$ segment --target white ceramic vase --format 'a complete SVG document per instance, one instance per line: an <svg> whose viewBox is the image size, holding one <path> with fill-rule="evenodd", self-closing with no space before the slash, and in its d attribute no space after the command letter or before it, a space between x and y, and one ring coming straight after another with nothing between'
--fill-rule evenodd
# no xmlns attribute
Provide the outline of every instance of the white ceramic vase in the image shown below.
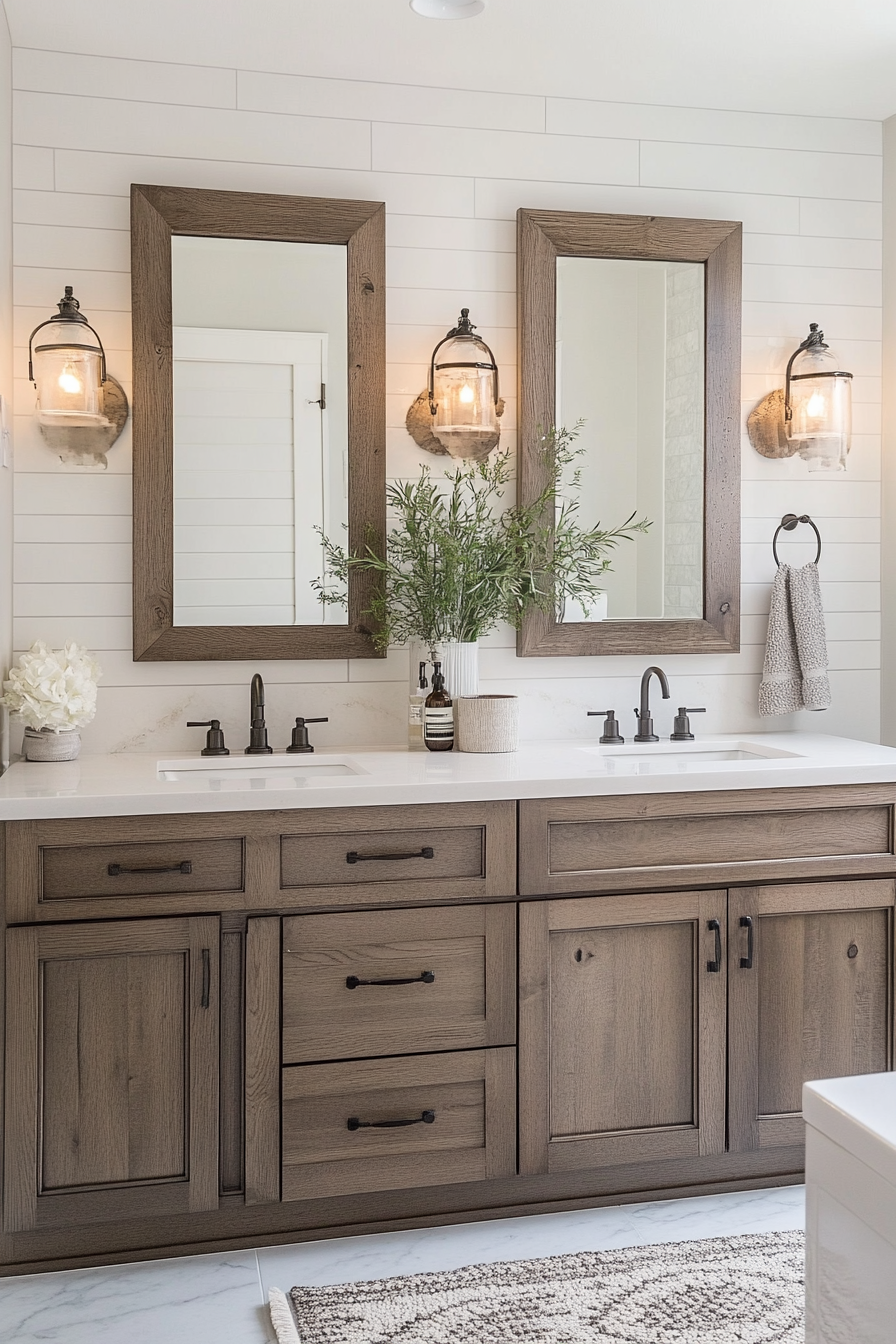
<svg viewBox="0 0 896 1344"><path fill-rule="evenodd" d="M449 641L441 645L439 650L447 692L455 702L462 696L477 696L479 689L478 664L478 641L466 642Z"/></svg>
<svg viewBox="0 0 896 1344"><path fill-rule="evenodd" d="M26 760L33 762L58 762L75 760L79 755L81 743L80 734L76 729L58 732L45 728L38 730L26 727L24 732L23 753Z"/></svg>

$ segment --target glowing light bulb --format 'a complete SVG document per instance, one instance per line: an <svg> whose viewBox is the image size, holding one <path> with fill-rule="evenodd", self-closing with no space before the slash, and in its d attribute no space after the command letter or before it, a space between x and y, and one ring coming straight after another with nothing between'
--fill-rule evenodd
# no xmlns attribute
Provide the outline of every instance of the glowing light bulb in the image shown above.
<svg viewBox="0 0 896 1344"><path fill-rule="evenodd" d="M58 378L58 386L66 393L74 395L83 392L83 385L81 381L75 373L72 364L67 364Z"/></svg>
<svg viewBox="0 0 896 1344"><path fill-rule="evenodd" d="M471 404L475 398L475 394L473 390L468 384L464 384L459 393L459 401L465 404Z"/></svg>
<svg viewBox="0 0 896 1344"><path fill-rule="evenodd" d="M823 416L826 411L826 405L825 398L820 392L816 391L811 397L807 405L807 415L813 418L818 418Z"/></svg>

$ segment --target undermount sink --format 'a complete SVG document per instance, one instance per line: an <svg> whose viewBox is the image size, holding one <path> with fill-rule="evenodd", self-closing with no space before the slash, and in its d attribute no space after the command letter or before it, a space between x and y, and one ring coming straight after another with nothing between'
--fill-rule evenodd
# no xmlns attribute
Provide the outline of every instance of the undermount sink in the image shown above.
<svg viewBox="0 0 896 1344"><path fill-rule="evenodd" d="M730 763L755 764L773 767L795 763L803 759L799 753L790 752L763 744L707 741L690 744L667 741L654 744L635 744L620 746L588 746L580 748L583 752L601 758L601 774L695 773L706 768L717 768Z"/></svg>
<svg viewBox="0 0 896 1344"><path fill-rule="evenodd" d="M189 783L204 784L212 790L221 792L297 788L322 780L354 777L368 773L346 757L333 755L292 755L284 754L265 757L241 755L214 759L206 758L191 758L157 761L158 780L168 783Z"/></svg>

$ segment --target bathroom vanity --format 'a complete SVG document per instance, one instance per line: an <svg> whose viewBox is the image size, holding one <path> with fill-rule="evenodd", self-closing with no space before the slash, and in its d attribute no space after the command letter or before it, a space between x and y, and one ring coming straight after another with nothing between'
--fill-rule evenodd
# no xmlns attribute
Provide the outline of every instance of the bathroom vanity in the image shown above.
<svg viewBox="0 0 896 1344"><path fill-rule="evenodd" d="M394 750L219 760L97 757L59 765L16 764L0 782L6 927L4 1166L2 1261L6 1273L141 1258L797 1181L804 1167L803 1082L893 1068L896 750L831 738L779 734L640 748L532 743L510 757L426 756Z"/></svg>

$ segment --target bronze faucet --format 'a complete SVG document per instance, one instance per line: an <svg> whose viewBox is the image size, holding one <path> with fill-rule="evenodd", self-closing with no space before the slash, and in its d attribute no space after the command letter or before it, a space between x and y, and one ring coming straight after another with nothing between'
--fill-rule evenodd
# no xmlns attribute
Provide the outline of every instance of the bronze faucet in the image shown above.
<svg viewBox="0 0 896 1344"><path fill-rule="evenodd" d="M634 710L638 721L638 731L633 740L639 743L648 743L659 742L659 737L653 732L653 720L650 713L649 700L650 678L655 674L660 683L664 700L670 698L670 692L668 683L665 673L658 666L649 666L641 678L640 707Z"/></svg>
<svg viewBox="0 0 896 1344"><path fill-rule="evenodd" d="M245 754L272 754L273 750L268 744L268 738L264 715L265 698L263 678L257 673L252 676L250 693L251 705L250 743L245 750Z"/></svg>

